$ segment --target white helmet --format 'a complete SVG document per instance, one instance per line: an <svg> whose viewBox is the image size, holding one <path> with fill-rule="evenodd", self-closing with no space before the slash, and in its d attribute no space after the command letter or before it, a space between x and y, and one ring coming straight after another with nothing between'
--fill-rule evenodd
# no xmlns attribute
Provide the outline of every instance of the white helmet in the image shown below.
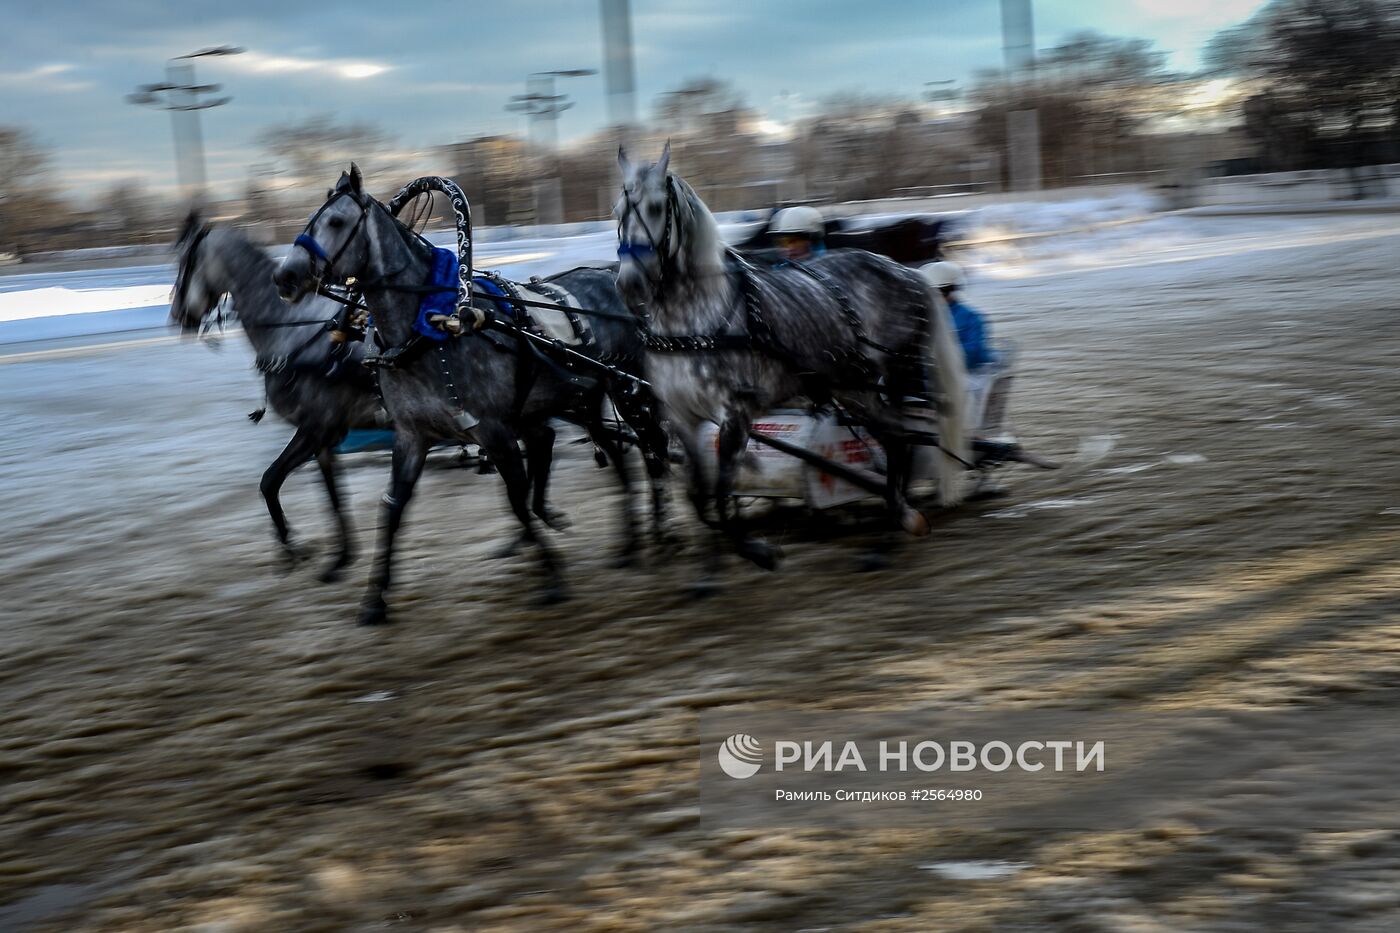
<svg viewBox="0 0 1400 933"><path fill-rule="evenodd" d="M780 235L789 235L796 234L817 237L824 234L825 226L821 213L815 208L808 206L796 206L780 210L775 214L769 227L769 233Z"/></svg>
<svg viewBox="0 0 1400 933"><path fill-rule="evenodd" d="M966 277L964 271L958 264L947 261L941 261L928 264L921 267L920 271L933 286L939 288L960 288L966 285Z"/></svg>

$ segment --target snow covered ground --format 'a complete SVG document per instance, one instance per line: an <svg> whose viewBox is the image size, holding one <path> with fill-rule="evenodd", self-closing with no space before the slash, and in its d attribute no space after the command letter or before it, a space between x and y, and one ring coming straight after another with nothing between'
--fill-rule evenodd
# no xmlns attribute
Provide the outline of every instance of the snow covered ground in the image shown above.
<svg viewBox="0 0 1400 933"><path fill-rule="evenodd" d="M1394 831L1300 834L1247 822L1211 789L1144 809L1149 825L1115 832L888 830L719 834L699 818L694 739L697 712L723 704L785 709L1032 708L1202 710L1394 705L1400 581L1400 435L1396 409L1400 219L1388 217L1164 218L1097 232L964 250L995 339L1022 347L1012 421L1031 448L1069 463L1061 472L1007 471L1011 497L938 516L934 535L902 545L887 572L854 571L869 542L857 526L768 517L788 556L776 576L728 563L724 592L700 604L678 596L702 566L708 537L672 492L683 549L623 571L610 566L620 504L610 471L596 470L586 448L561 443L550 496L575 524L556 538L575 598L558 610L533 608L534 563L487 558L516 531L497 480L432 460L402 542L394 630L353 626L366 561L339 587L315 583L313 566L282 570L257 480L291 433L279 420L247 421L262 395L246 343L152 345L0 364L0 566L5 567L0 649L7 805L0 808L0 850L24 853L0 875L0 929L35 920L51 930L383 928L393 920L523 928L729 929L762 926L919 931L935 929L1248 930L1287 912L1278 929L1400 930L1395 884L1400 842ZM516 276L556 268L609 244L608 236L514 241L482 249ZM60 286L108 303L117 289L169 284L167 268L0 281L4 295ZM345 489L364 549L372 542L387 457L348 457ZM314 469L289 482L283 502L303 540L323 551L330 526ZM1336 794L1362 811L1395 776L1358 774ZM1236 795L1294 807L1279 782L1246 781ZM5 321L6 328L138 313L130 308Z"/></svg>
<svg viewBox="0 0 1400 933"><path fill-rule="evenodd" d="M974 281L1017 279L1131 265L1190 262L1244 251L1336 242L1371 236L1400 224L1400 214L1363 214L1310 217L1271 216L1215 218L1175 214L1153 215L1154 197L1144 191L1062 201L987 204L974 210L949 212L955 239L975 242L956 253L969 267ZM172 264L0 276L0 355L41 351L79 344L153 338L164 334L169 294L176 273ZM616 246L612 224L603 222L550 228L496 228L485 230L476 250L477 266L501 269L511 278L522 279L562 270L578 263L613 259ZM738 238L756 215L736 214L723 217L726 234ZM860 218L864 222L880 222L900 215L886 214ZM452 244L451 233L431 236L440 245Z"/></svg>

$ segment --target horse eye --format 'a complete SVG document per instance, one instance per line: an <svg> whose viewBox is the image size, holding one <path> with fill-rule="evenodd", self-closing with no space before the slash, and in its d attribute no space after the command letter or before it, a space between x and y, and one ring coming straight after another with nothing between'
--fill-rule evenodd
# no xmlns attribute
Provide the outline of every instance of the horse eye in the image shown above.
<svg viewBox="0 0 1400 933"><path fill-rule="evenodd" d="M328 218L328 226L332 229L338 229L344 226L345 221L341 218L337 217Z"/></svg>

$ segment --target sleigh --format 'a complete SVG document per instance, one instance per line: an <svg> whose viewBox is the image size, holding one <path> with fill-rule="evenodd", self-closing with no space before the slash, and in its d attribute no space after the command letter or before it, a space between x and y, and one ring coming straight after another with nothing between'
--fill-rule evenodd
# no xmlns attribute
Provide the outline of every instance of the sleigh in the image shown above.
<svg viewBox="0 0 1400 933"><path fill-rule="evenodd" d="M811 509L824 510L885 493L886 452L868 431L839 409L786 408L773 411L753 424L733 491L736 496L800 501ZM911 405L906 411L907 439L914 447L913 482L932 482L939 473L940 459L952 457L967 471L980 475L1010 463L1024 463L1048 470L1058 466L1027 451L1003 431L1002 421L1014 367L1006 365L977 389L981 392L974 407L980 429L966 459L941 444L929 402ZM555 336L531 332L506 316L495 316L477 324L527 341L562 368L586 376L610 378L621 391L634 392L650 389L645 380L578 352ZM427 191L446 192L457 215L458 249L462 270L471 270L472 236L466 197L449 180L428 176L411 181L388 205L395 215L413 198ZM541 311L589 316L600 312L516 293L509 296L509 304ZM707 471L715 468L717 426L709 425L701 438ZM610 422L620 441L637 442L625 424L616 419ZM454 314L442 324L455 334L471 325ZM463 271L462 308L466 308L472 285L469 272ZM350 304L354 299L331 291L328 296Z"/></svg>
<svg viewBox="0 0 1400 933"><path fill-rule="evenodd" d="M885 494L886 453L870 433L839 410L786 408L773 411L753 424L734 485L735 495L751 498L799 501L809 509L825 510ZM1023 463L1043 469L1055 469L1058 465L1026 450L1005 430L1005 407L1015 370L1008 366L989 376L969 394L978 417L980 438L971 442L972 458L963 465L980 478L1009 463ZM954 456L941 445L929 409L909 409L908 416L909 437L915 445L912 481L924 485L937 482L937 458ZM718 428L710 424L702 434L707 470L715 470Z"/></svg>

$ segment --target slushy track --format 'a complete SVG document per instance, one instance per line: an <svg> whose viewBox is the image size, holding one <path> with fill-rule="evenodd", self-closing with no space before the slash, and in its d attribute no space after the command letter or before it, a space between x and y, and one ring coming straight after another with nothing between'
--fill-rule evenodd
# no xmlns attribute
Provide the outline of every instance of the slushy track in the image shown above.
<svg viewBox="0 0 1400 933"><path fill-rule="evenodd" d="M1215 833L1175 824L1150 832L701 832L696 815L696 711L730 703L785 708L973 707L1262 708L1394 701L1400 668L1400 437L1396 238L1371 236L1074 275L976 283L972 298L1023 352L1012 416L1026 443L1051 455L1092 447L1103 455L1052 475L1012 470L1013 496L939 517L932 537L900 547L890 572L854 573L869 539L773 519L789 559L776 576L731 564L725 593L698 606L675 596L696 572L696 549L625 572L606 566L616 521L611 480L577 447L560 444L553 498L576 522L557 542L569 561L574 600L548 613L530 607L528 562L485 560L512 531L497 483L447 466L428 471L404 549L401 624L383 632L353 626L357 585L317 586L305 569L282 575L270 547L256 479L287 433L243 418L261 396L241 339L216 354L191 344L0 367L0 493L5 620L0 623L0 768L8 795L0 813L0 924L43 907L48 930L163 930L206 923L232 929L406 928L542 930L773 929L1339 929L1360 916L1371 929L1398 929L1395 834ZM352 457L348 488L366 544L388 468L382 455ZM985 859L1028 866L994 882L950 881L920 866ZM315 537L323 494L311 477L290 483L286 508ZM1319 220L1288 229L1325 236L1340 229Z"/></svg>

